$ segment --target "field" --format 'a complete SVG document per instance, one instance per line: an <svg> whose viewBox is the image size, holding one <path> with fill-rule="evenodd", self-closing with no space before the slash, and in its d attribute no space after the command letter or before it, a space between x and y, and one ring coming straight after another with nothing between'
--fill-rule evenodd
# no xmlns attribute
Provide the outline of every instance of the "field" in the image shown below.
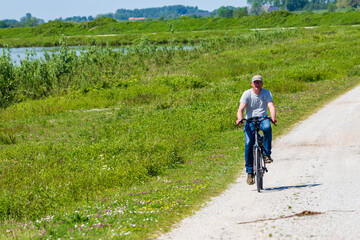
<svg viewBox="0 0 360 240"><path fill-rule="evenodd" d="M259 16L252 16L236 18L203 18L197 19L186 17L173 20L159 20L139 22L119 22L110 18L101 18L93 21L82 23L74 23L54 21L36 27L22 28L0 29L0 46L7 45L11 47L55 46L59 45L59 37L65 36L69 45L76 46L80 45L85 46L104 46L108 45L113 46L118 46L131 45L139 42L145 34L153 44L170 44L172 41L179 44L189 44L193 42L198 43L203 39L209 36L222 36L226 33L230 36L235 36L249 29L266 28L312 27L317 26L332 26L355 25L360 24L360 12L344 12L313 14L314 13L304 13L298 14L285 11L275 11L270 13Z"/></svg>
<svg viewBox="0 0 360 240"><path fill-rule="evenodd" d="M243 171L243 132L234 126L239 99L243 90L250 88L251 75L260 74L264 77L264 87L272 91L278 113L278 127L274 128L275 138L284 133L295 124L335 97L358 84L360 80L360 49L358 43L360 28L356 26L320 27L314 29L274 29L263 31L235 31L221 36L209 33L190 49L185 50L176 41L164 48L154 44L146 34L135 44L119 52L108 47L96 47L77 55L68 48L68 39L63 37L60 42L61 50L58 55L50 54L44 59L38 60L31 52L19 67L13 64L5 48L0 59L0 91L1 95L0 130L0 238L19 239L91 239L95 238L136 239L151 238L169 229L172 224L200 207L203 202L222 191Z"/></svg>

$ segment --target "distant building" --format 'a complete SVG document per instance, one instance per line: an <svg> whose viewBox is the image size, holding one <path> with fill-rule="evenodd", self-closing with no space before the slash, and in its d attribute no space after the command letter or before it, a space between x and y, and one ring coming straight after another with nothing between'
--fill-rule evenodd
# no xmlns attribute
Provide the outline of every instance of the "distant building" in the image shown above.
<svg viewBox="0 0 360 240"><path fill-rule="evenodd" d="M269 5L264 5L260 8L263 10L268 13L274 11L280 10L280 8L278 7L273 6ZM247 6L247 11L249 14L251 10L251 6Z"/></svg>
<svg viewBox="0 0 360 240"><path fill-rule="evenodd" d="M280 10L280 8L278 7L273 6L269 5L264 5L263 7L262 5L262 10L263 8L266 12L270 12Z"/></svg>
<svg viewBox="0 0 360 240"><path fill-rule="evenodd" d="M144 20L147 18L143 17L129 17L128 20Z"/></svg>

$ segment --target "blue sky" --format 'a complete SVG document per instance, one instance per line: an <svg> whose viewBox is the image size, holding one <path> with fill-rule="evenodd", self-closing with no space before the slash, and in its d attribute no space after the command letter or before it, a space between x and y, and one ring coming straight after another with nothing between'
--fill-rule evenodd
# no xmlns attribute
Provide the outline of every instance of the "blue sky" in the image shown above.
<svg viewBox="0 0 360 240"><path fill-rule="evenodd" d="M26 13L30 13L35 17L43 19L46 21L62 17L65 18L75 16L88 16L92 15L94 18L97 14L104 13L113 13L118 9L122 8L129 9L141 8L158 7L175 5L196 6L200 9L212 11L222 6L228 6L243 7L247 5L246 0L165 0L103 0L99 1L93 0L16 0L0 0L0 20L7 19L13 19L20 20Z"/></svg>

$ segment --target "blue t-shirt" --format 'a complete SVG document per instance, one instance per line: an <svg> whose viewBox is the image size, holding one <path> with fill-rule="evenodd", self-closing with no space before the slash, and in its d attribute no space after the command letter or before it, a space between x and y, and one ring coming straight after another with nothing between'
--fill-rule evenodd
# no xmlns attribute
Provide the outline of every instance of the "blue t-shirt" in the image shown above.
<svg viewBox="0 0 360 240"><path fill-rule="evenodd" d="M273 99L270 91L262 88L262 89L259 95L256 95L253 91L253 89L246 90L242 95L240 102L245 104L245 112L246 118L258 117L262 117L268 115L268 104L269 102L273 102Z"/></svg>

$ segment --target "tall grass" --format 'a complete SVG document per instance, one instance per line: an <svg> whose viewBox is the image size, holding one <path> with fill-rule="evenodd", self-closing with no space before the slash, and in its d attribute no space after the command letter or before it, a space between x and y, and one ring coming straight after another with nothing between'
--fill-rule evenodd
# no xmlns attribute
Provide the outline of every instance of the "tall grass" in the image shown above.
<svg viewBox="0 0 360 240"><path fill-rule="evenodd" d="M201 39L200 45L190 50L184 50L182 46L177 46L173 44L162 47L152 44L147 36L143 36L137 45L124 47L119 51L109 48L93 47L83 51L78 55L66 45L65 38L60 41L60 49L59 53L45 53L44 58L38 58L35 52L28 50L25 59L21 60L18 67L10 58L10 49L4 49L1 59L1 72L0 77L4 78L3 86L0 93L7 96L0 100L0 106L5 107L12 103L18 103L27 99L40 99L55 94L72 90L86 92L92 89L97 89L119 87L127 88L136 81L136 77L143 69L149 78L154 73L171 62L178 65L183 59L188 60L197 58L202 53L209 51L223 51L225 44L236 45L254 45L258 43L270 43L274 41L281 41L284 39L299 35L299 31L289 31L275 30L270 32L243 34L231 37L227 35L220 37ZM201 81L198 83L191 83L202 85Z"/></svg>

